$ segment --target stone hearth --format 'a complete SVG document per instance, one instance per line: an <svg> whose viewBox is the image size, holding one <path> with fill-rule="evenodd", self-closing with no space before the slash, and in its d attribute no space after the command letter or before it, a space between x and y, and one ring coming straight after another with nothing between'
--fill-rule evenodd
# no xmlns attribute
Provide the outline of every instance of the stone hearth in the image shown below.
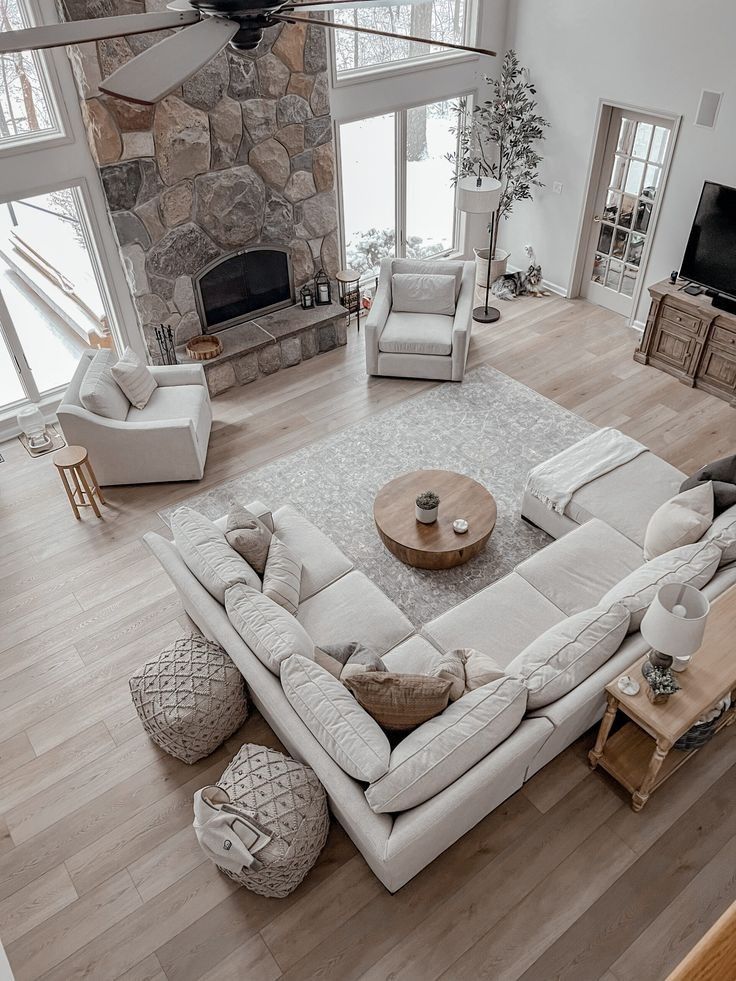
<svg viewBox="0 0 736 981"><path fill-rule="evenodd" d="M133 105L105 95L98 89L99 80L166 35L162 33L101 41L70 50L92 152L98 164L114 230L142 329L153 362L161 361L153 327L164 322L174 327L176 346L201 333L191 278L210 262L241 247L270 244L288 247L292 262L296 292L322 268L332 280L339 267L334 151L329 110L325 30L316 25L278 25L267 30L257 50L242 54L226 49L181 87L155 106ZM158 10L166 4L160 0L64 0L69 19ZM280 349L279 366L294 362L296 345L287 346L290 356Z"/></svg>
<svg viewBox="0 0 736 981"><path fill-rule="evenodd" d="M204 368L210 393L213 397L232 387L247 384L259 378L310 359L319 354L347 343L347 313L344 307L334 303L304 310L298 305L276 311L252 321L236 325L217 332L215 336L222 342L223 350L217 357L200 363ZM176 349L177 359L180 363L192 362L183 344Z"/></svg>

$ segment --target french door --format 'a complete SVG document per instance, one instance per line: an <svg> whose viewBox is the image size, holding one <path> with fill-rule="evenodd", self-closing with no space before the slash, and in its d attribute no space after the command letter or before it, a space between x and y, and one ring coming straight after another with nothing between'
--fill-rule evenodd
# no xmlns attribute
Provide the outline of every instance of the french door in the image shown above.
<svg viewBox="0 0 736 981"><path fill-rule="evenodd" d="M630 318L637 298L664 187L664 179L672 148L674 124L671 120L621 109L612 109L605 142L591 225L588 231L587 259L583 273L582 294L592 302Z"/></svg>

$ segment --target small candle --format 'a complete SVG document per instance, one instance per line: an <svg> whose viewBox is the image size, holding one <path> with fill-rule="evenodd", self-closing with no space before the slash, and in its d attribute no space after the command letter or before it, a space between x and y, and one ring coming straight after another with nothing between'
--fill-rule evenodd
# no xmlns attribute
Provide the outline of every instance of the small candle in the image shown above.
<svg viewBox="0 0 736 981"><path fill-rule="evenodd" d="M459 518L453 521L453 528L456 534L463 534L467 532L469 527L468 520L461 518Z"/></svg>

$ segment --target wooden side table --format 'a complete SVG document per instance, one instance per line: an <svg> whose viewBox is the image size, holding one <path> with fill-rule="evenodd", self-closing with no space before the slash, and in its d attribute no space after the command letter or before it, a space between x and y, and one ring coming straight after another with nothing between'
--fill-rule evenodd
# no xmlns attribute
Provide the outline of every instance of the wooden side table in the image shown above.
<svg viewBox="0 0 736 981"><path fill-rule="evenodd" d="M608 705L602 720L595 745L589 754L590 766L603 768L632 795L631 805L634 811L640 811L652 794L698 750L680 751L673 748L675 743L704 715L728 694L732 697L732 705L721 717L715 732L736 721L736 587L732 587L712 605L701 650L693 658L690 667L676 676L681 689L662 704L653 704L647 699L645 681L641 674L642 657L627 673L642 683L637 695L626 695L617 688L618 678L606 686ZM611 731L615 717L621 710L630 720L611 737Z"/></svg>
<svg viewBox="0 0 736 981"><path fill-rule="evenodd" d="M58 471L75 517L80 520L79 507L91 507L97 517L102 517L98 504L106 504L88 457L86 448L79 446L67 446L54 453L53 461Z"/></svg>

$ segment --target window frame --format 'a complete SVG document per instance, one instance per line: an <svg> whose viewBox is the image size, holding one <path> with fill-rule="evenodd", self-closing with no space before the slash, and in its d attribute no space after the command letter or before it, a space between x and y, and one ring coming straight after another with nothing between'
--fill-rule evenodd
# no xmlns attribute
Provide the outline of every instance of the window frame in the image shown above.
<svg viewBox="0 0 736 981"><path fill-rule="evenodd" d="M339 222L340 254L343 267L347 266L341 132L341 127L358 121L389 115L394 115L394 143L395 163L394 184L395 206L395 237L394 258L404 258L406 251L407 223L407 161L406 157L407 115L410 110L445 102L453 103L465 99L472 110L475 94L472 89L461 93L433 99L428 102L422 101L344 119L334 123L335 152L338 161L337 172L337 189ZM459 257L464 254L461 244L465 234L465 217L453 208L453 239L450 248L425 258L431 260ZM375 278L375 274L362 274L361 282Z"/></svg>
<svg viewBox="0 0 736 981"><path fill-rule="evenodd" d="M330 76L330 84L333 89L365 82L375 81L398 75L457 65L466 62L475 62L480 60L480 56L474 53L448 50L434 52L415 58L401 60L339 72L337 68L336 53L337 31L329 30L327 39L328 45ZM465 27L463 43L476 46L480 25L480 0L465 0Z"/></svg>

